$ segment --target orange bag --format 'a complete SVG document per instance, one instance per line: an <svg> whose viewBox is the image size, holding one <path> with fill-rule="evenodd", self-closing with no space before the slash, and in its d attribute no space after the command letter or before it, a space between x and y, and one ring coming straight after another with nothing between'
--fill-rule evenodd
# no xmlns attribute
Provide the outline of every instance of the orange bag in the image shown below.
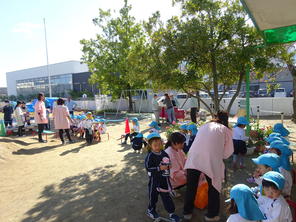
<svg viewBox="0 0 296 222"><path fill-rule="evenodd" d="M199 209L204 209L208 204L208 185L207 181L203 181L198 187L197 190L194 203L194 206Z"/></svg>

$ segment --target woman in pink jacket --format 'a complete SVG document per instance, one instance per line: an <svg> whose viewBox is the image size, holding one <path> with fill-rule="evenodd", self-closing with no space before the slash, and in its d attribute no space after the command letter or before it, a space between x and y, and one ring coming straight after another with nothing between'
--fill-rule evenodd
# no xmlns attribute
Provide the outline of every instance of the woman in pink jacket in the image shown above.
<svg viewBox="0 0 296 222"><path fill-rule="evenodd" d="M223 160L229 158L233 152L232 132L228 127L228 114L223 111L218 111L217 118L208 123L204 124L200 129L192 145L187 157L185 168L187 171L187 186L184 205L184 219L189 220L191 219L194 205L194 201L200 176L201 172L205 174L209 186L208 195L208 211L205 217L205 221L219 221L220 199L220 194L224 177L225 168Z"/></svg>
<svg viewBox="0 0 296 222"><path fill-rule="evenodd" d="M72 120L70 116L68 108L64 105L65 103L65 101L61 98L60 97L57 101L57 106L55 106L53 110L53 114L55 129L59 130L59 135L63 145L65 144L64 138L63 136L64 130L70 143L72 143L73 142L70 135L70 123Z"/></svg>
<svg viewBox="0 0 296 222"><path fill-rule="evenodd" d="M172 186L174 190L179 188L185 185L186 183L186 171L184 168L186 159L186 155L183 151L184 144L186 139L185 136L178 132L175 132L171 134L169 139L166 145L164 146L166 147L165 151L169 156L171 162L170 173L170 181Z"/></svg>
<svg viewBox="0 0 296 222"><path fill-rule="evenodd" d="M46 112L45 103L44 104L45 97L43 93L39 93L37 97L38 101L36 102L34 107L35 111L34 116L35 122L37 123L38 127L38 136L39 142L40 142L44 143L48 141L46 141L42 139L42 134L45 127L48 123L48 120L46 116Z"/></svg>

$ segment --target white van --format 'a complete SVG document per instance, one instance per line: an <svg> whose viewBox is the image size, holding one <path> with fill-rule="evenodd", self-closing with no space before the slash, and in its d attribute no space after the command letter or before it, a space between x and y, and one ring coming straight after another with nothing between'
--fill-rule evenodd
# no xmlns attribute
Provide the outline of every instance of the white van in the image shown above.
<svg viewBox="0 0 296 222"><path fill-rule="evenodd" d="M285 89L286 88L277 88L279 89L275 89L274 93L274 97L286 97L287 95Z"/></svg>

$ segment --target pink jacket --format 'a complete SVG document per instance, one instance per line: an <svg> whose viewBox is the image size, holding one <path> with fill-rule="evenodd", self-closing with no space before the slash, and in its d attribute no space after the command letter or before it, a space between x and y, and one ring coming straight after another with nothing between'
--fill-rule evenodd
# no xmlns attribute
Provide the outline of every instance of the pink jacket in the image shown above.
<svg viewBox="0 0 296 222"><path fill-rule="evenodd" d="M234 150L233 146L232 137L232 131L228 128L221 124L213 122L211 122L204 125L200 128L192 145L187 156L187 160L185 165L185 169L195 169L201 171L212 179L212 183L217 191L221 192L222 187L222 183L224 179L224 172L225 168L223 160L229 158L232 154Z"/></svg>
<svg viewBox="0 0 296 222"><path fill-rule="evenodd" d="M170 174L170 181L173 188L179 187L180 186L186 184L187 179L186 178L186 172L184 168L186 159L185 152L184 154L183 150L176 150L171 147L169 147L164 151L169 155L171 163Z"/></svg>
<svg viewBox="0 0 296 222"><path fill-rule="evenodd" d="M53 115L54 119L55 129L69 129L70 127L70 122L68 118L69 114L69 112L67 106L63 105L58 105L54 107L53 111Z"/></svg>
<svg viewBox="0 0 296 222"><path fill-rule="evenodd" d="M47 124L48 122L47 118L46 117L46 112L45 103L42 101L38 101L35 103L34 110L35 108L34 116L35 122L38 124Z"/></svg>

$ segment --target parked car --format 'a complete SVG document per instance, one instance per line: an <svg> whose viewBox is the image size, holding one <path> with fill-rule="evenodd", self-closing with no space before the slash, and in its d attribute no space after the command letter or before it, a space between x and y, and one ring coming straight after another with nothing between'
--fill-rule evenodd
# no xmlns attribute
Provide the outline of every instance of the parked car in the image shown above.
<svg viewBox="0 0 296 222"><path fill-rule="evenodd" d="M293 97L294 96L293 93L294 95L294 90L293 89L289 91L291 92L288 93L288 97Z"/></svg>
<svg viewBox="0 0 296 222"><path fill-rule="evenodd" d="M275 89L274 92L274 97L286 97L287 95L285 89L286 88L277 88L279 89Z"/></svg>
<svg viewBox="0 0 296 222"><path fill-rule="evenodd" d="M260 97L269 97L269 95L267 91L267 89L259 89L257 93L257 96Z"/></svg>

